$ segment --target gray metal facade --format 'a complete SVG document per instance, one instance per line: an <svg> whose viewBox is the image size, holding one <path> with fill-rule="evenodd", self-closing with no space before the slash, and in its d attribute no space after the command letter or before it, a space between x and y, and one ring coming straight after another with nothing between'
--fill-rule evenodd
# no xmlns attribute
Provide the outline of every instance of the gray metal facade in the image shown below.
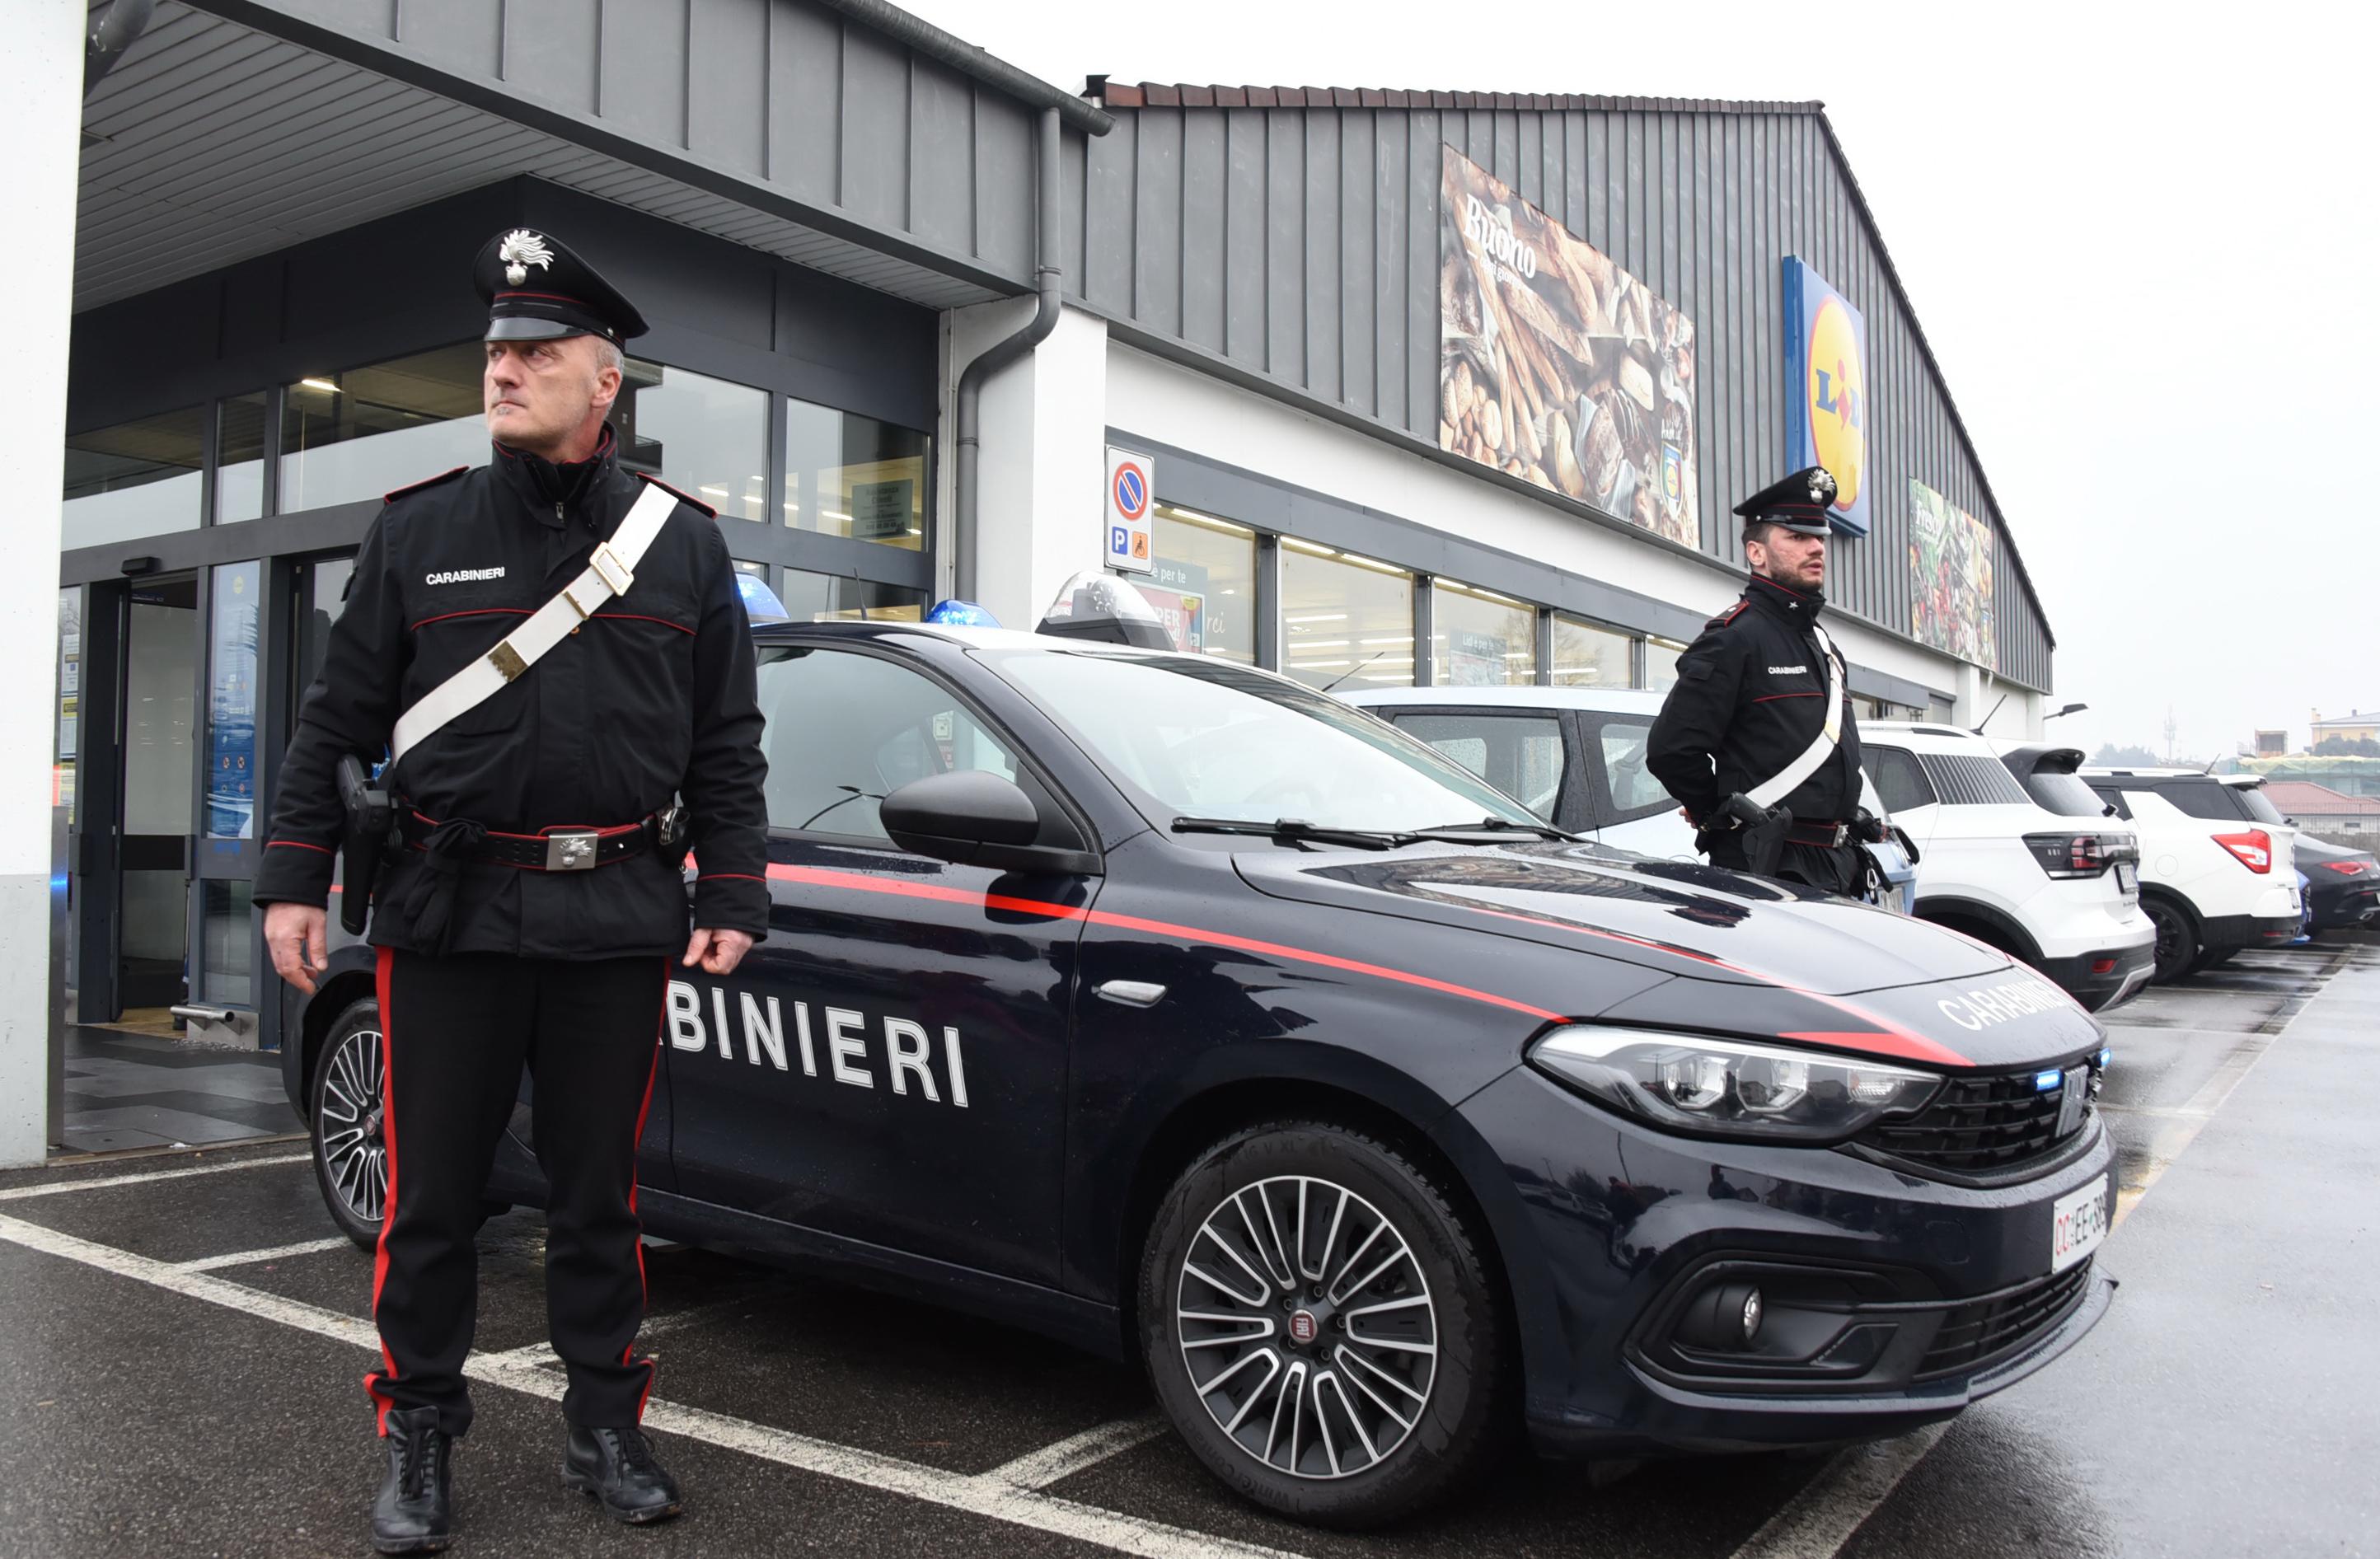
<svg viewBox="0 0 2380 1559"><path fill-rule="evenodd" d="M1993 528L1999 675L2046 691L2053 642L1987 484L1826 122L1815 104L1669 104L1614 100L1435 99L1439 106L1389 106L1390 94L1245 90L1224 99L1296 106L1214 106L1211 91L1110 89L1114 133L1068 145L1066 284L1080 301L1157 344L1169 343L1438 452L1439 145L1450 143L1637 276L1695 321L1702 552L1732 564L1740 559L1730 503L1783 474L1785 434L1781 259L1798 254L1862 310L1867 323L1873 535L1840 547L1830 593L1845 610L1905 637L1912 632L1908 480L1923 481ZM1448 455L1463 468L1586 515L1586 507Z"/></svg>

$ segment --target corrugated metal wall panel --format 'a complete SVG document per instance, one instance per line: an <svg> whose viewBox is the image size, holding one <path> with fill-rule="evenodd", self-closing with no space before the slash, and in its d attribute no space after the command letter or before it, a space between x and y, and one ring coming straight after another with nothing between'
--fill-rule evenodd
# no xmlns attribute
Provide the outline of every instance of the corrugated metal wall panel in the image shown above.
<svg viewBox="0 0 2380 1559"><path fill-rule="evenodd" d="M1295 391L1436 444L1439 147L1451 143L1626 268L1695 321L1699 513L1704 552L1733 563L1740 558L1731 504L1782 473L1787 395L1781 261L1789 253L1806 260L1863 311L1869 339L1871 537L1839 548L1835 591L1843 609L1904 636L1911 632L1908 480L1922 480L2004 534L1857 206L1818 117L1788 110L1706 113L1653 109L1359 108L1150 108L1119 113L1119 132L1087 146L1087 175L1070 189L1070 237L1101 226L1137 231L1137 267L1121 278L1094 248L1088 272L1070 271L1069 290L1133 324L1216 351ZM2047 678L2047 638L2001 546L1995 598L2002 674L2038 685Z"/></svg>

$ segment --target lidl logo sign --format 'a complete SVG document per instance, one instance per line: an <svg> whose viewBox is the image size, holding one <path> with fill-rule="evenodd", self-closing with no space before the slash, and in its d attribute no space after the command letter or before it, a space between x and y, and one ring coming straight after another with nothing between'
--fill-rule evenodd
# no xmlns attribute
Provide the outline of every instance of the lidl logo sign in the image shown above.
<svg viewBox="0 0 2380 1559"><path fill-rule="evenodd" d="M1835 478L1838 490L1830 516L1839 530L1864 536L1870 527L1866 476L1869 383L1865 362L1864 320L1857 310L1803 261L1789 256L1783 262L1788 340L1788 468L1822 465Z"/></svg>

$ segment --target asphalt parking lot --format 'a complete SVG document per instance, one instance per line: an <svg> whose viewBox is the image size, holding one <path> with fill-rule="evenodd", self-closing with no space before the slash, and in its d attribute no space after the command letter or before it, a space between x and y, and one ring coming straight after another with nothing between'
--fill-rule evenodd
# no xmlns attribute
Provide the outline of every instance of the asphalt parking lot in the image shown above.
<svg viewBox="0 0 2380 1559"><path fill-rule="evenodd" d="M1430 1520L1362 1538L1302 1529L1236 1504L1160 1427L1135 1374L1007 1329L688 1249L653 1249L646 1346L660 1366L647 1426L688 1490L689 1515L654 1530L618 1531L558 1483L561 1376L544 1345L539 1218L516 1211L483 1229L476 1428L456 1456L460 1552L488 1554L1003 1554L1552 1556L1739 1559L2069 1553L2380 1553L2372 1467L2380 1462L2379 1363L2364 1321L2380 1271L2370 1199L2380 1164L2366 1102L2380 1093L2380 945L2265 951L2131 1003L2109 1022L2118 1057L2102 1106L2122 1149L2121 1221L2098 1260L2125 1285L2107 1321L2059 1363L1935 1431L1837 1454L1682 1461L1602 1471L1518 1458L1488 1488ZM330 1229L300 1144L107 1159L0 1176L0 1349L15 1378L0 1400L0 1554L358 1554L380 1459L358 1380L377 1350L367 1315L372 1263Z"/></svg>

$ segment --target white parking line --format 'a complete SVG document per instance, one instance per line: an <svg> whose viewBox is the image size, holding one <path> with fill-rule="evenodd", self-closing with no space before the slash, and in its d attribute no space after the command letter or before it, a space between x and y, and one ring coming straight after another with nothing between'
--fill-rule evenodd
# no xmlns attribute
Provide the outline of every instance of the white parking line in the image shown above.
<svg viewBox="0 0 2380 1559"><path fill-rule="evenodd" d="M336 1250L358 1251L352 1242L343 1236L323 1239L273 1248L228 1252L175 1263L176 1269L184 1272L205 1272L228 1267L286 1259Z"/></svg>
<svg viewBox="0 0 2380 1559"><path fill-rule="evenodd" d="M225 1173L243 1169L310 1162L310 1152L290 1154L273 1155L168 1170L83 1179L60 1180L0 1189L0 1202L91 1190Z"/></svg>
<svg viewBox="0 0 2380 1559"><path fill-rule="evenodd" d="M1089 1506L1019 1486L997 1472L968 1475L917 1464L656 1398L646 1404L645 1426L814 1474L1150 1559L1300 1559L1293 1553ZM380 1344L374 1328L364 1321L0 1215L0 1239L377 1353ZM543 1344L471 1360L465 1372L475 1380L557 1401L567 1384L560 1376L537 1367L536 1352Z"/></svg>
<svg viewBox="0 0 2380 1559"><path fill-rule="evenodd" d="M1735 1553L1732 1559L1830 1559L1948 1432L1948 1422L1931 1426L1897 1439L1854 1448L1836 1456L1809 1485L1767 1520Z"/></svg>
<svg viewBox="0 0 2380 1559"><path fill-rule="evenodd" d="M1165 1422L1154 1413L1102 1424L1018 1457L985 1474L1030 1491L1047 1488L1087 1468L1148 1442L1166 1432Z"/></svg>

